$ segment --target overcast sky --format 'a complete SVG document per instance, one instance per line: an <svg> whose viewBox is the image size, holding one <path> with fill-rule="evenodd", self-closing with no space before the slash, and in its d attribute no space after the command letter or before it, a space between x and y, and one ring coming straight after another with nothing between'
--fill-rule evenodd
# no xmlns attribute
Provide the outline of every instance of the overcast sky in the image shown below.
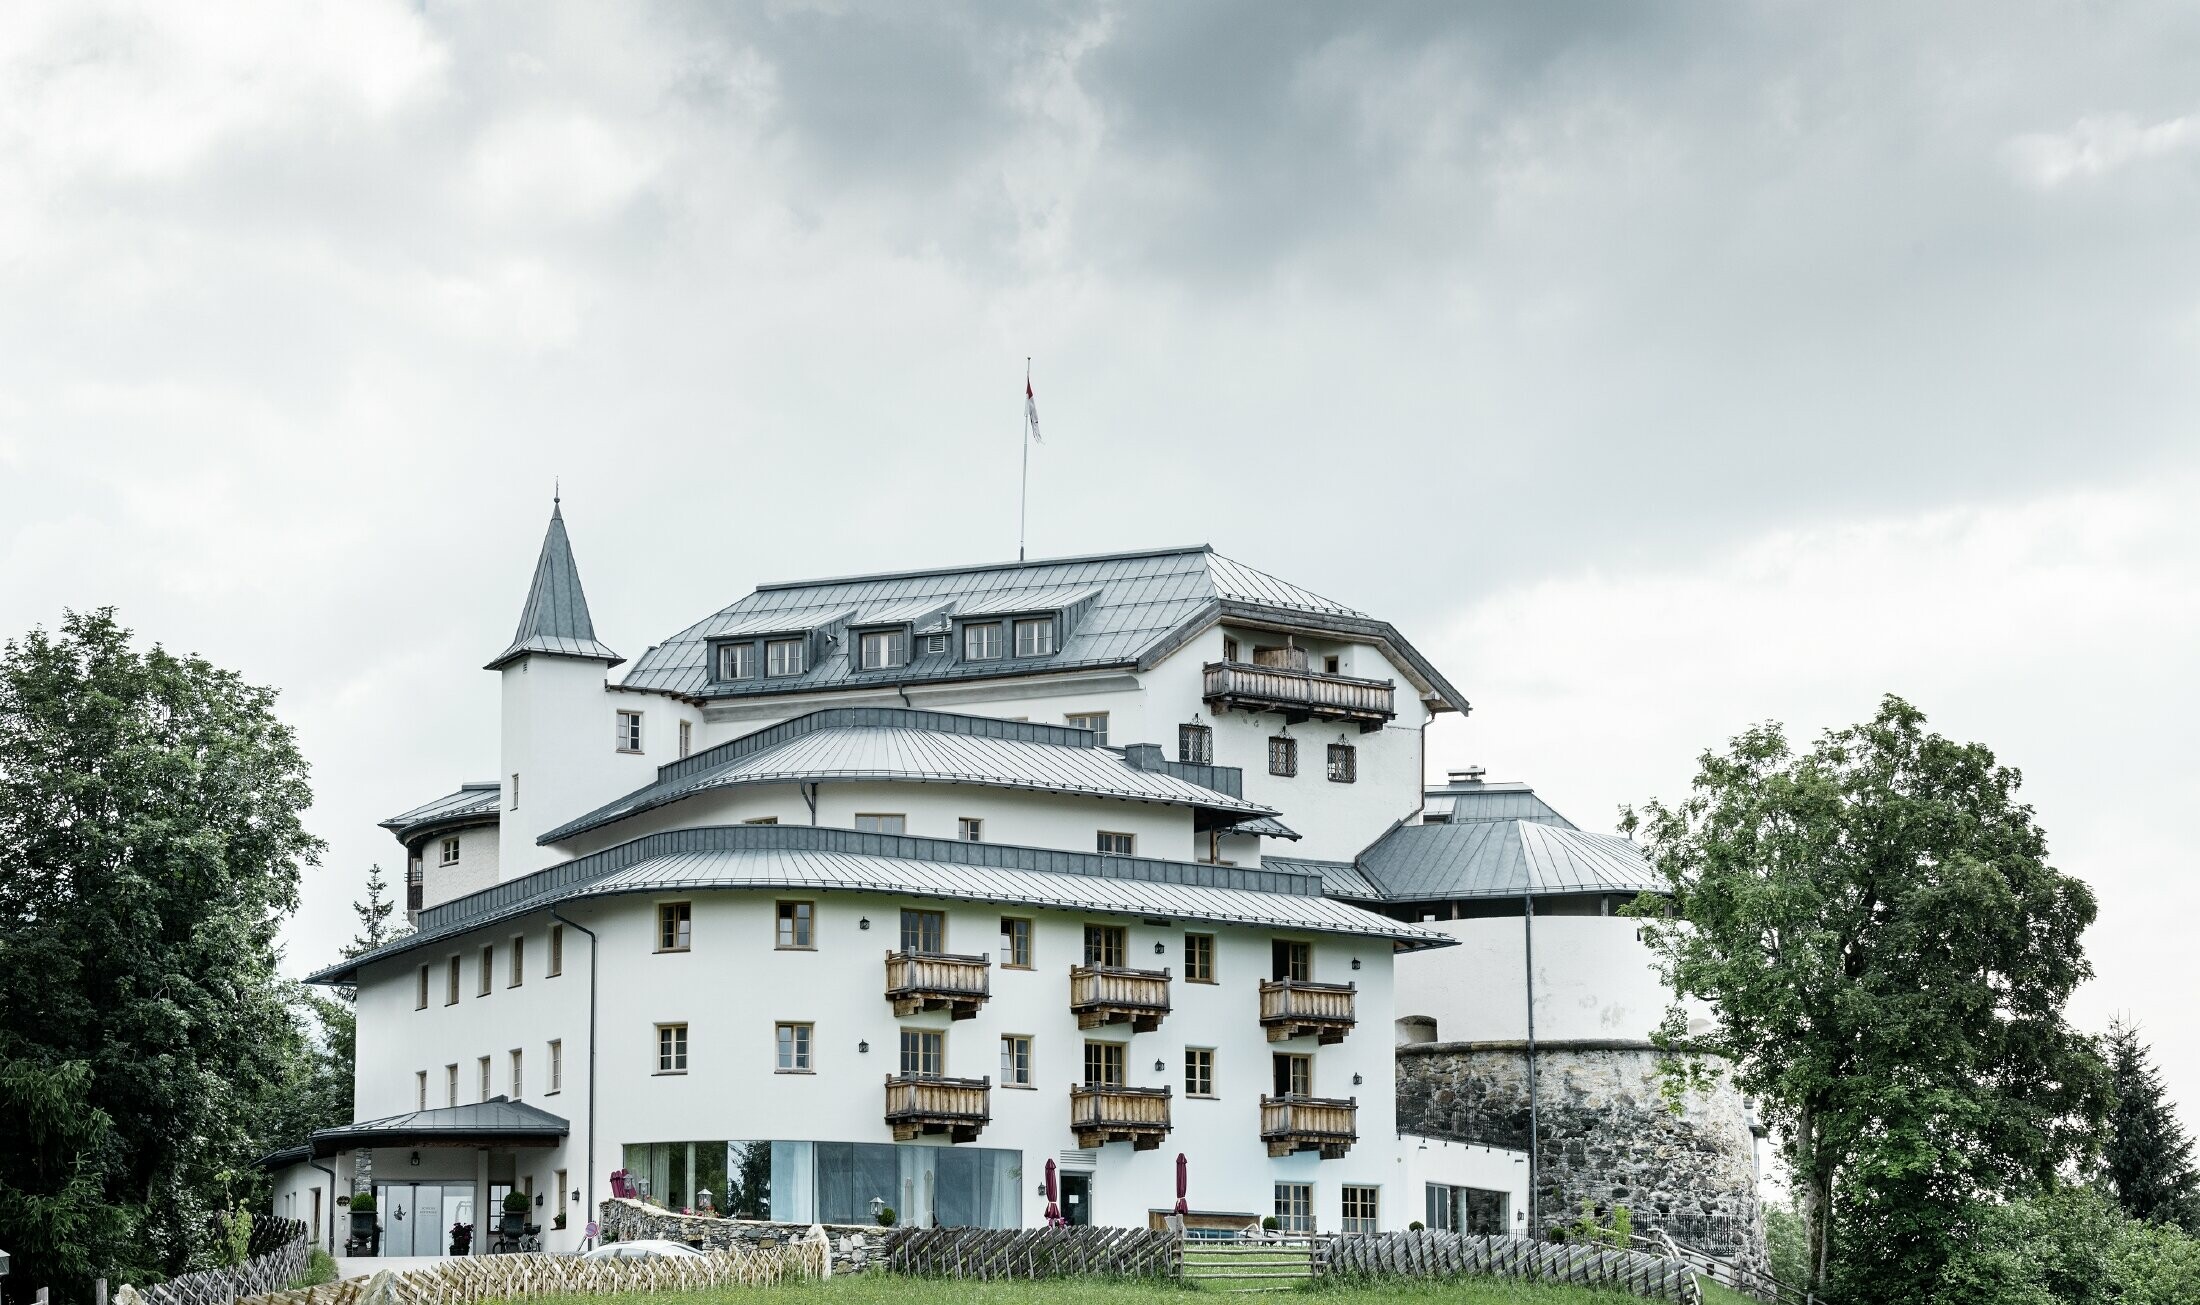
<svg viewBox="0 0 2200 1305"><path fill-rule="evenodd" d="M128 6L0 4L0 633L108 603L139 633L274 684L316 770L315 828L331 845L288 937L294 972L329 958L370 862L403 868L378 819L496 771L496 677L478 668L509 640L558 476L600 636L630 656L765 580L1013 557L1022 370L1031 355L1047 441L1031 458L1033 555L1200 542L1397 623L1476 703L1435 733L1432 760L1533 782L1585 827L1609 828L1621 803L1683 793L1697 752L1764 718L1807 738L1898 692L2023 770L2058 863L2100 894L2080 1023L2141 1019L2183 1100L2200 1105L2200 1005L2191 998L2200 591L2200 9L2180 4L1506 6L510 5L373 0Z"/></svg>

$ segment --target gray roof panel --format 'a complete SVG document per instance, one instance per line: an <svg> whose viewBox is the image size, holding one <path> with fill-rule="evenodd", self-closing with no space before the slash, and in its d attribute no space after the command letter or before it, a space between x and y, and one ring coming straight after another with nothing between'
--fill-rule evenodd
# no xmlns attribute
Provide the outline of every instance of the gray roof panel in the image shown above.
<svg viewBox="0 0 2200 1305"><path fill-rule="evenodd" d="M1430 900L1560 894L1665 892L1668 888L1637 847L1624 837L1598 834L1527 820L1482 820L1465 823L1406 825L1394 829L1360 855L1356 867L1385 900Z"/></svg>
<svg viewBox="0 0 2200 1305"><path fill-rule="evenodd" d="M501 788L496 782L464 784L458 791L411 809L380 822L380 827L390 830L401 842L430 827L446 825L494 823L499 816L501 805Z"/></svg>
<svg viewBox="0 0 2200 1305"><path fill-rule="evenodd" d="M559 506L554 502L553 514L543 542L534 576L512 644L485 667L496 670L528 653L568 656L620 664L624 659L597 640Z"/></svg>
<svg viewBox="0 0 2200 1305"><path fill-rule="evenodd" d="M482 1102L416 1111L314 1131L309 1142L314 1154L324 1157L360 1147L484 1143L551 1143L570 1134L569 1121L532 1105L499 1096Z"/></svg>
<svg viewBox="0 0 2200 1305"><path fill-rule="evenodd" d="M1262 867L1317 875L1321 878L1325 895L1343 899L1380 901L1384 894L1352 863L1288 857L1263 856Z"/></svg>

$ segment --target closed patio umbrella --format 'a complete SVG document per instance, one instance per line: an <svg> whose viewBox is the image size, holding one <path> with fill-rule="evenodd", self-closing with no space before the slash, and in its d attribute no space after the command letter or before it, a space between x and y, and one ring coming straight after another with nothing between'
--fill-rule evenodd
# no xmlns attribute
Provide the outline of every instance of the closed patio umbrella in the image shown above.
<svg viewBox="0 0 2200 1305"><path fill-rule="evenodd" d="M1058 1227L1066 1225L1059 1206L1059 1190L1057 1174L1057 1166L1055 1160L1049 1158L1045 1167L1045 1186L1048 1203L1045 1212L1048 1227Z"/></svg>
<svg viewBox="0 0 2200 1305"><path fill-rule="evenodd" d="M1180 1152L1176 1158L1176 1200L1173 1212L1179 1215L1188 1214L1188 1165L1186 1156Z"/></svg>

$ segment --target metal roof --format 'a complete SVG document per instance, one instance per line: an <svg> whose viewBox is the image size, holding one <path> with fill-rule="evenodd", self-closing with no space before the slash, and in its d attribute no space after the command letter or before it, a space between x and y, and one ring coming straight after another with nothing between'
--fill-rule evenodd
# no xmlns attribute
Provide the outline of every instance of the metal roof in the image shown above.
<svg viewBox="0 0 2200 1305"><path fill-rule="evenodd" d="M525 654L538 653L602 660L614 666L625 660L597 640L562 517L562 508L554 501L553 512L539 556L533 580L511 645L485 667L494 671Z"/></svg>
<svg viewBox="0 0 2200 1305"><path fill-rule="evenodd" d="M1383 894L1353 863L1288 857L1264 856L1261 863L1264 867L1320 876L1325 895L1339 898L1363 900L1381 900Z"/></svg>
<svg viewBox="0 0 2200 1305"><path fill-rule="evenodd" d="M1425 795L1424 820L1430 823L1448 821L1455 824L1483 820L1523 819L1570 829L1579 828L1538 796L1530 786L1516 782L1489 783L1478 781L1463 781L1429 788Z"/></svg>
<svg viewBox="0 0 2200 1305"><path fill-rule="evenodd" d="M1298 841L1302 836L1274 817L1262 817L1240 822L1228 828L1225 832L1236 834L1252 834Z"/></svg>
<svg viewBox="0 0 2200 1305"><path fill-rule="evenodd" d="M550 1143L569 1134L569 1121L532 1105L498 1096L483 1102L421 1110L314 1131L309 1141L313 1154L324 1157L360 1147L480 1143L502 1145L526 1142Z"/></svg>
<svg viewBox="0 0 2200 1305"><path fill-rule="evenodd" d="M380 822L380 827L390 830L399 841L406 841L416 834L435 826L463 824L496 823L501 809L501 787L495 782L465 784L456 792L421 805Z"/></svg>
<svg viewBox="0 0 2200 1305"><path fill-rule="evenodd" d="M641 892L671 882L731 888L814 887L1061 907L1110 914L1177 917L1389 938L1409 948L1448 945L1446 937L1322 897L1320 877L1284 866L1238 867L813 827L744 825L691 828L654 833L421 911L417 932L308 976L309 983L350 983L363 966L599 892Z"/></svg>
<svg viewBox="0 0 2200 1305"><path fill-rule="evenodd" d="M1403 664L1423 695L1462 712L1466 701L1391 625L1218 554L1203 546L762 585L744 598L674 635L638 658L621 682L624 687L696 697L747 697L823 691L855 683L920 683L1151 665L1216 618L1263 620L1380 642ZM972 663L954 654L915 655L907 666L866 672L852 666L846 645L823 649L803 674L730 683L713 680L706 660L711 640L728 635L900 621L951 604L956 616L1081 608L1053 654Z"/></svg>
<svg viewBox="0 0 2200 1305"><path fill-rule="evenodd" d="M1384 900L1425 900L1555 894L1666 892L1668 886L1627 838L1517 819L1398 826L1361 854L1356 868Z"/></svg>
<svg viewBox="0 0 2200 1305"><path fill-rule="evenodd" d="M1095 746L1089 731L946 713L893 708L828 708L783 722L709 750L707 765L698 768L693 757L661 769L659 780L541 835L538 843L554 843L706 791L764 784L876 781L958 784L1156 803L1256 817L1275 816L1274 810L1161 771L1134 768L1119 753Z"/></svg>

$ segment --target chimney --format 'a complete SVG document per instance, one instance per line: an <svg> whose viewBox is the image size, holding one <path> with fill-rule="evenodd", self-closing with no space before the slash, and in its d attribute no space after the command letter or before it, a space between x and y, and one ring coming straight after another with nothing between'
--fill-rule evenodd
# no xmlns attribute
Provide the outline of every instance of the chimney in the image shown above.
<svg viewBox="0 0 2200 1305"><path fill-rule="evenodd" d="M1483 782L1487 770L1479 765L1447 772L1449 783L1453 785L1476 784Z"/></svg>

